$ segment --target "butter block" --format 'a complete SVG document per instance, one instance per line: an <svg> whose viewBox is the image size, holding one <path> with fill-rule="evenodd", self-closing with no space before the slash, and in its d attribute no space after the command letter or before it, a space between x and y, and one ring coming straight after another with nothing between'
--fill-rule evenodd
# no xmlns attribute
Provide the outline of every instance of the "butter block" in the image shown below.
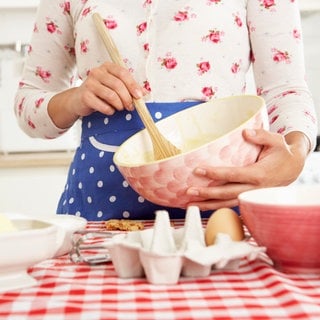
<svg viewBox="0 0 320 320"><path fill-rule="evenodd" d="M0 234L10 232L17 231L17 230L10 219L5 216L6 215L0 214Z"/></svg>

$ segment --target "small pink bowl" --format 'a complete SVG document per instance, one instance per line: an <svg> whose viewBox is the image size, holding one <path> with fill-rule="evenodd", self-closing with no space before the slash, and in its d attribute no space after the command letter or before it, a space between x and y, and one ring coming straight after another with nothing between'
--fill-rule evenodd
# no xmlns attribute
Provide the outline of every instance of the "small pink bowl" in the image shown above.
<svg viewBox="0 0 320 320"><path fill-rule="evenodd" d="M153 149L149 135L145 129L132 136L121 145L114 155L114 161L121 173L133 189L146 199L154 203L170 207L186 208L189 202L200 200L199 197L186 195L186 190L191 186L215 186L217 182L193 175L194 168L201 165L220 166L243 166L255 162L260 151L260 147L249 143L244 140L242 132L245 128L255 129L268 127L267 115L264 100L260 97L252 95L244 95L217 99L189 108L157 122L157 126L164 136L181 150L181 154L157 161L153 160Z"/></svg>
<svg viewBox="0 0 320 320"><path fill-rule="evenodd" d="M267 253L274 263L276 269L285 273L311 273L320 274L320 256L319 252L320 236L320 185L295 185L286 187L264 188L245 192L239 195L240 213L246 226L253 237L259 245L267 248Z"/></svg>

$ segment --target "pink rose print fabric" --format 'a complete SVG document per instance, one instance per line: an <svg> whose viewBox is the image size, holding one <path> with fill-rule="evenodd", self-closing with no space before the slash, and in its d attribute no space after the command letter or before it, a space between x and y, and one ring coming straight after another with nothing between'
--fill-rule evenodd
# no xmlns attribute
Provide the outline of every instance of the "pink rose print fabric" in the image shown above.
<svg viewBox="0 0 320 320"><path fill-rule="evenodd" d="M305 132L314 144L313 137L316 131L316 121L312 100L304 79L308 79L304 69L301 26L297 0L191 0L187 1L141 0L107 1L85 0L42 0L34 26L31 44L22 79L16 96L15 109L19 124L28 135L46 138L54 138L64 132L53 124L47 112L47 103L53 95L72 86L77 78L84 80L91 69L109 59L92 22L92 13L99 12L103 16L105 25L111 32L130 70L141 84L149 93L146 102L174 102L206 100L245 93L246 83L246 74L252 64L256 82L257 94L262 96L266 101L270 118L271 130L285 134L293 129Z"/></svg>
<svg viewBox="0 0 320 320"><path fill-rule="evenodd" d="M149 94L145 99L153 117L158 120L202 101L246 93L246 74L252 65L257 91L266 101L271 131L285 134L293 130L299 130L308 135L313 147L317 129L313 103L305 81L301 27L297 1L289 0L117 0L100 1L93 0L41 0L26 63L15 101L15 113L21 128L30 136L48 139L57 137L67 131L56 127L48 115L47 106L52 96L75 85L78 78L85 80L91 69L110 59L91 18L94 12L99 12L117 45L130 72ZM136 193L123 178L113 162L114 150L127 138L142 128L137 112L122 111L109 117L98 112L82 118L82 139L70 167L65 187L57 207L57 213L83 216L90 220L97 220L115 218L152 219L158 207ZM183 218L186 210L169 208L173 218ZM224 151L228 157L228 147Z"/></svg>

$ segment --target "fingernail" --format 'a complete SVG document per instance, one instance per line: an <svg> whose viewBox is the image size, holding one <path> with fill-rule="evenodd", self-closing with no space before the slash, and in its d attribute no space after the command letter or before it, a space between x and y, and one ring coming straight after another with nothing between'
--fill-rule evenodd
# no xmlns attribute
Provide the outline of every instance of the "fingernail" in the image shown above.
<svg viewBox="0 0 320 320"><path fill-rule="evenodd" d="M142 97L143 97L143 93L140 89L136 89L135 88L134 93L135 98L139 98L138 99Z"/></svg>
<svg viewBox="0 0 320 320"><path fill-rule="evenodd" d="M247 135L252 136L256 136L256 130L252 129L246 129L246 131Z"/></svg>
<svg viewBox="0 0 320 320"><path fill-rule="evenodd" d="M195 171L196 174L201 175L206 175L206 170L202 168L196 168Z"/></svg>
<svg viewBox="0 0 320 320"><path fill-rule="evenodd" d="M192 187L188 189L187 192L188 195L198 196L199 195L199 191L195 188L192 188Z"/></svg>
<svg viewBox="0 0 320 320"><path fill-rule="evenodd" d="M135 105L132 104L128 105L127 110L129 111L133 111L134 110L134 106Z"/></svg>

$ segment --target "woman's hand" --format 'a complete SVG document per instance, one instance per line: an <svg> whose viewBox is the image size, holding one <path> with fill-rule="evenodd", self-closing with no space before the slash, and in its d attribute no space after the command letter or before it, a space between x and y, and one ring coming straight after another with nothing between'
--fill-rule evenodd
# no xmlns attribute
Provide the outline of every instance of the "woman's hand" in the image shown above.
<svg viewBox="0 0 320 320"><path fill-rule="evenodd" d="M132 75L127 69L110 62L106 62L100 66L92 69L80 87L72 88L56 95L50 101L48 107L49 114L56 126L62 128L68 128L80 117L89 115L93 112L98 111L107 115L111 115L117 111L128 110L130 111L134 109L132 97L137 99L143 96L144 91L134 79Z"/></svg>
<svg viewBox="0 0 320 320"><path fill-rule="evenodd" d="M262 130L246 130L242 133L248 142L263 146L262 150L256 163L243 167L202 167L196 168L194 173L197 175L220 181L222 185L211 187L199 187L195 186L191 187L187 190L188 194L202 197L204 201L195 202L189 204L198 206L202 210L213 210L223 207L232 207L238 205L238 195L242 192L256 188L288 185L297 179L303 168L309 149L309 140L302 132L291 132L285 137L279 134L266 131Z"/></svg>

